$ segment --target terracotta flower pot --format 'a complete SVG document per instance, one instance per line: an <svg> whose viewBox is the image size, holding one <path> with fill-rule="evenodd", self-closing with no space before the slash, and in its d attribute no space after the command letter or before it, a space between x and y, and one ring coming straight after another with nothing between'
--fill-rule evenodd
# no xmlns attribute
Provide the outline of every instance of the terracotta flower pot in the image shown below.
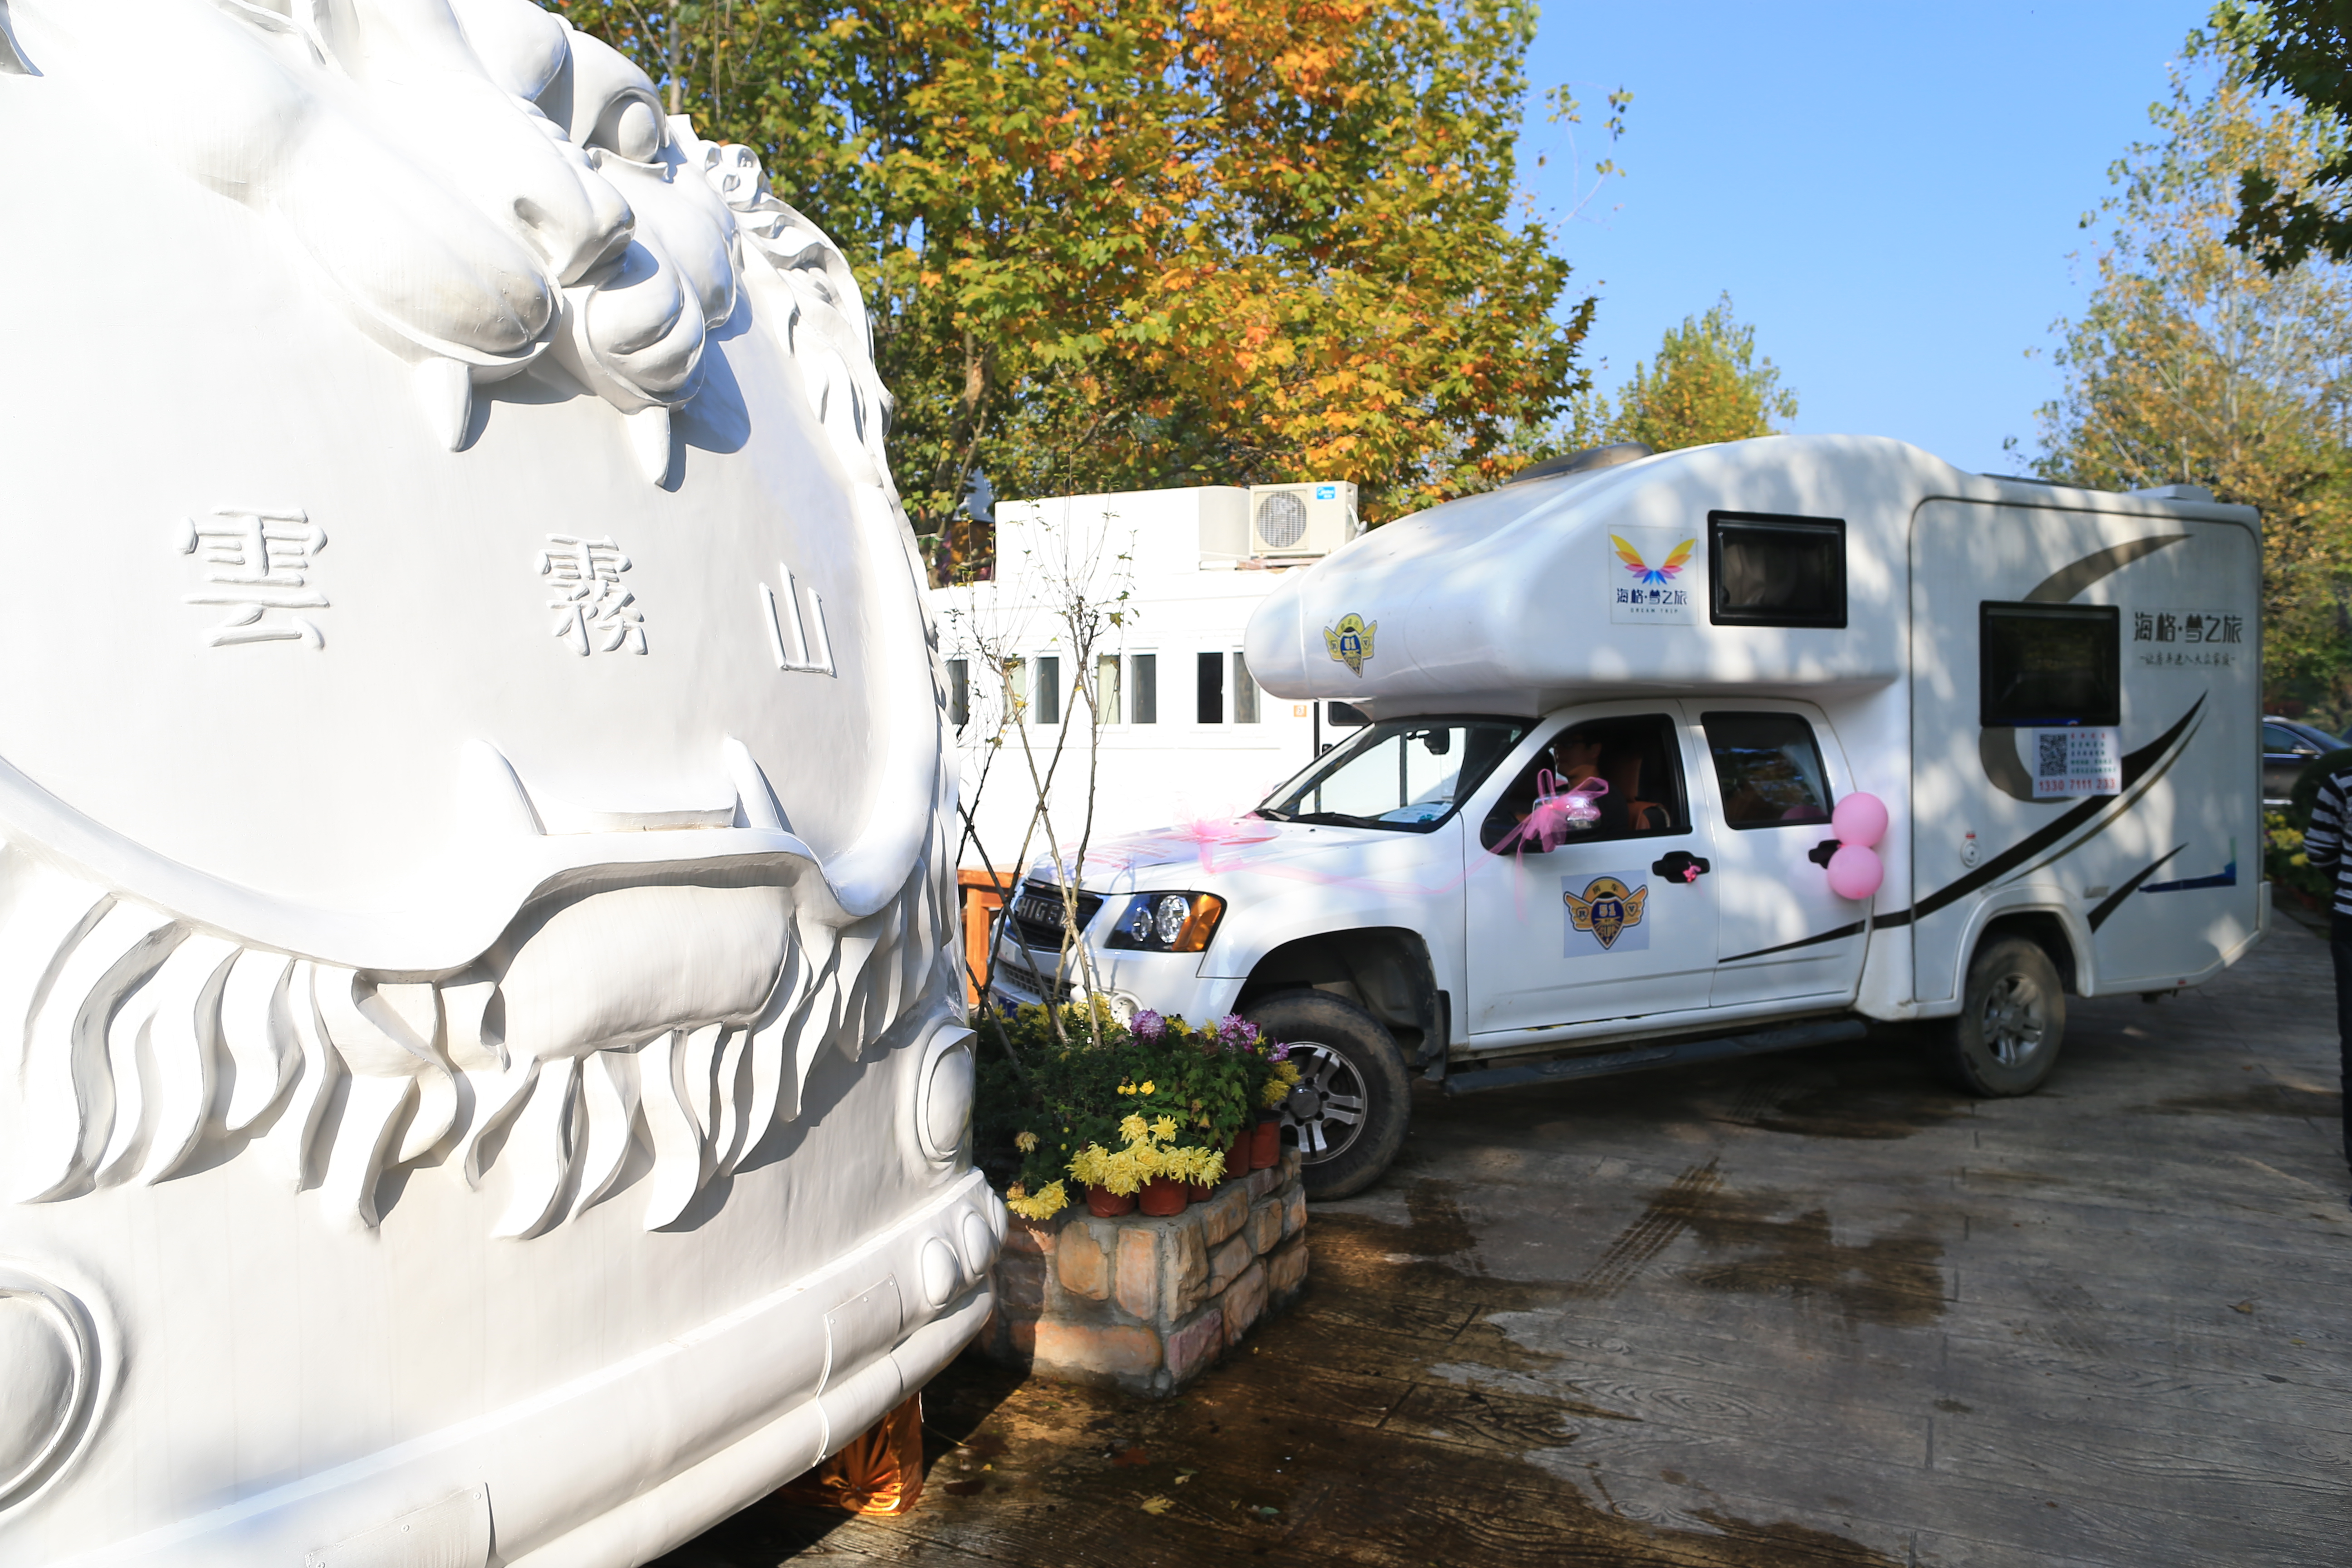
<svg viewBox="0 0 2352 1568"><path fill-rule="evenodd" d="M1136 1208L1138 1201L1137 1194L1115 1194L1103 1186L1089 1186L1086 1189L1088 1212L1097 1217L1116 1217L1128 1214Z"/></svg>
<svg viewBox="0 0 2352 1568"><path fill-rule="evenodd" d="M1255 1129L1244 1127L1236 1135L1232 1144L1225 1152L1223 1179L1230 1181L1244 1176L1253 1168L1252 1154Z"/></svg>
<svg viewBox="0 0 2352 1568"><path fill-rule="evenodd" d="M1164 1217L1181 1213L1191 1200L1185 1184L1169 1177L1157 1177L1144 1184L1138 1196L1141 1212L1147 1215Z"/></svg>
<svg viewBox="0 0 2352 1568"><path fill-rule="evenodd" d="M1278 1163L1281 1153L1281 1123L1275 1119L1258 1122L1250 1131L1248 1166L1250 1170L1267 1169Z"/></svg>

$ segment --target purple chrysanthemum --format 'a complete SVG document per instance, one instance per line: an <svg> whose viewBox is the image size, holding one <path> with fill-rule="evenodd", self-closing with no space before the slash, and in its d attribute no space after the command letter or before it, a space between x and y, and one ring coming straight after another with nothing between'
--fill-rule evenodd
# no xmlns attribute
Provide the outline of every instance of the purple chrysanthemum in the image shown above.
<svg viewBox="0 0 2352 1568"><path fill-rule="evenodd" d="M1135 1015L1130 1025L1130 1033L1137 1038L1147 1040L1159 1040L1165 1033L1165 1022L1162 1014L1145 1008Z"/></svg>

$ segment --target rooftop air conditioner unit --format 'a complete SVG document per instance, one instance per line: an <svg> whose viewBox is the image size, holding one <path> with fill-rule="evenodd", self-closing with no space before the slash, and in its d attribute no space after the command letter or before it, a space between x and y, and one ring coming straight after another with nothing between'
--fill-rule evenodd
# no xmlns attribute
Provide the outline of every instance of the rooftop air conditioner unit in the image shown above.
<svg viewBox="0 0 2352 1568"><path fill-rule="evenodd" d="M1250 540L1253 554L1262 557L1302 559L1328 554L1363 531L1357 510L1357 486L1341 480L1250 487Z"/></svg>

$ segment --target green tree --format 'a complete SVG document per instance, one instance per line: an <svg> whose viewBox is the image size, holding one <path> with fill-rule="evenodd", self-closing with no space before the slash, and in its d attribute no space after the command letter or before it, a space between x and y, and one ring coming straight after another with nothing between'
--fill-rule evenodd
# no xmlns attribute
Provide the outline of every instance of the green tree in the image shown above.
<svg viewBox="0 0 2352 1568"><path fill-rule="evenodd" d="M1776 434L1773 421L1793 419L1798 406L1796 395L1780 384L1780 372L1769 359L1756 357L1754 327L1737 321L1727 291L1702 316L1689 318L1665 332L1654 361L1638 363L1613 402L1604 395L1588 393L1575 398L1570 447L1579 447L1637 440L1659 451Z"/></svg>
<svg viewBox="0 0 2352 1568"><path fill-rule="evenodd" d="M2299 108L2263 100L2222 38L2191 35L2168 99L2151 110L2157 140L2133 146L2111 172L2116 193L2084 223L2109 226L2088 308L2078 320L2060 323L2064 393L2040 411L2042 477L2108 489L2191 483L2263 511L2266 678L2272 698L2296 697L2337 710L2352 654L2344 608L2352 557L2352 276L2335 263L2309 262L2273 272L2230 243L2242 172L2256 171L2285 185L2304 181L2326 155L2326 131Z"/></svg>
<svg viewBox="0 0 2352 1568"><path fill-rule="evenodd" d="M1178 483L1352 478L1375 520L1491 483L1516 468L1584 380L1576 357L1593 304L1568 299L1569 272L1543 224L1515 218L1516 138L1535 13L1527 0L929 0L885 6L868 0L565 0L564 15L635 58L708 134L753 146L779 193L827 228L852 258L876 323L877 360L900 405L890 440L893 467L919 532L936 537L943 575L981 548L955 512L975 473L1010 497Z"/></svg>
<svg viewBox="0 0 2352 1568"><path fill-rule="evenodd" d="M2211 18L2216 33L2242 63L2247 83L2255 90L2274 90L2301 103L2307 111L2308 160L2294 168L2252 166L2238 172L2237 209L2228 240L2277 275L2316 256L2341 262L2352 252L2352 5L2343 0L2221 0Z"/></svg>

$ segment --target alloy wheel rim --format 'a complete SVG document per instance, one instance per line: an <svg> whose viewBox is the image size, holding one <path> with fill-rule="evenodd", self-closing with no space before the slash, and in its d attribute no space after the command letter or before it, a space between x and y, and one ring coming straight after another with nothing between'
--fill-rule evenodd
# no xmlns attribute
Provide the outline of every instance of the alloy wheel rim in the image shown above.
<svg viewBox="0 0 2352 1568"><path fill-rule="evenodd" d="M1312 1042L1293 1042L1287 1058L1301 1070L1300 1082L1280 1105L1280 1124L1294 1130L1304 1163L1315 1164L1336 1157L1351 1146L1364 1128L1368 1094L1361 1077L1350 1060L1328 1046Z"/></svg>
<svg viewBox="0 0 2352 1568"><path fill-rule="evenodd" d="M2007 975L1995 984L1988 994L1982 1012L1982 1038L1992 1058L2002 1067L2014 1068L2025 1065L2041 1048L2044 1037L2042 1011L2038 990L2021 975Z"/></svg>

